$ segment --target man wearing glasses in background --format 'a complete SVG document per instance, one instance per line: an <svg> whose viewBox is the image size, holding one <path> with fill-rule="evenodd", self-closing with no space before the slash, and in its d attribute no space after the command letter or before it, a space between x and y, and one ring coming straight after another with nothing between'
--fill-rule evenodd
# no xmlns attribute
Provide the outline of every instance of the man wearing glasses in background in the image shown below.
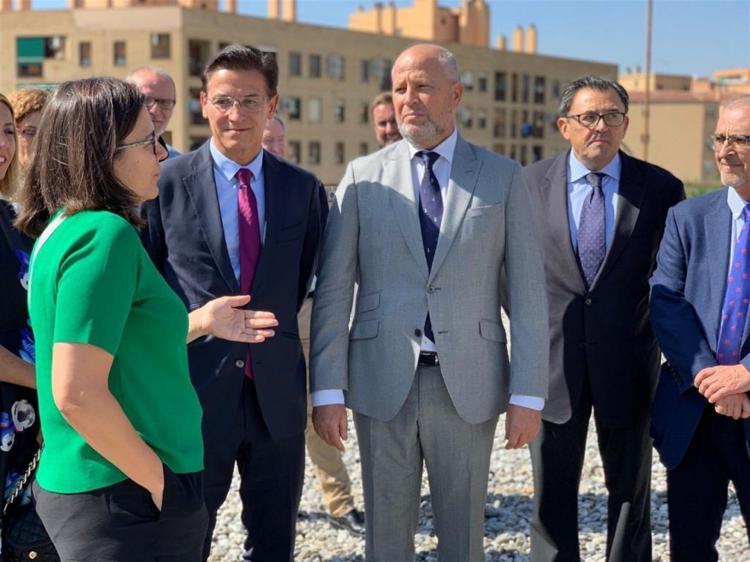
<svg viewBox="0 0 750 562"><path fill-rule="evenodd" d="M144 242L157 266L190 310L220 295L251 294L250 308L272 312L278 323L272 337L251 346L206 337L195 341L188 348L191 377L204 409L203 430L205 449L204 496L210 519L203 555L207 560L218 509L227 497L236 463L241 480L242 521L247 531L242 560L290 562L294 555L295 525L302 487L304 464L304 432L306 424L306 377L296 318L312 277L327 211L323 186L313 175L264 151L260 145L265 125L274 114L278 103L278 68L274 56L254 48L230 44L209 61L203 73L200 103L211 130L211 138L197 149L162 164L158 199L146 206L147 229Z"/></svg>
<svg viewBox="0 0 750 562"><path fill-rule="evenodd" d="M652 411L654 444L667 470L667 489L671 560L682 562L711 562L719 559L716 548L727 500L729 481L733 483L746 527L750 518L750 405L750 346L747 317L750 296L750 95L722 103L712 143L715 160L723 188L686 201L670 211L663 240L658 255L658 266L651 281L651 320L667 361L661 372Z"/></svg>
<svg viewBox="0 0 750 562"><path fill-rule="evenodd" d="M562 136L569 141L572 149L551 159L531 165L523 171L535 213L536 227L544 253L550 325L549 397L542 412L542 429L531 447L535 492L531 539L532 561L580 562L581 557L578 540L578 494L589 421L593 409L608 493L608 561L651 562L650 495L651 443L649 436L649 406L659 366L660 352L649 323L648 284L669 208L684 198L683 184L667 171L627 155L619 149L628 125L628 94L618 82L589 75L572 82L562 94L557 123Z"/></svg>
<svg viewBox="0 0 750 562"><path fill-rule="evenodd" d="M145 104L150 116L160 143L164 146L168 153L168 158L180 155L179 151L165 142L162 136L166 131L176 103L176 88L172 77L164 71L153 67L143 67L135 70L124 79L135 85L145 96Z"/></svg>

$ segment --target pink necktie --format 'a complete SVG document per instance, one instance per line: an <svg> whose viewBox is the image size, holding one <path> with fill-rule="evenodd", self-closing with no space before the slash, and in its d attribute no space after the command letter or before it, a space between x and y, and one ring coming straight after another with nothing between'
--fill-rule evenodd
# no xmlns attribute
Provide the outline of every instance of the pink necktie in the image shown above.
<svg viewBox="0 0 750 562"><path fill-rule="evenodd" d="M239 183L238 198L238 217L240 268L240 289L242 294L250 294L255 274L256 268L260 258L261 246L257 202L251 186L252 171L241 167L236 174ZM249 379L254 379L250 351L248 347L244 373Z"/></svg>

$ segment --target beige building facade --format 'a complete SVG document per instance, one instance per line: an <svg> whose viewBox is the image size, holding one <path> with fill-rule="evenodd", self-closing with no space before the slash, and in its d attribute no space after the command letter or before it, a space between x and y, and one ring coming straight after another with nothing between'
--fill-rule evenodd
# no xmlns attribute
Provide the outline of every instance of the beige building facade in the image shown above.
<svg viewBox="0 0 750 562"><path fill-rule="evenodd" d="M670 171L686 183L710 184L719 181L714 162L714 154L709 144L709 137L713 133L718 113L719 102L715 99L690 94L653 93L650 108L648 160ZM644 158L644 145L642 141L644 130L643 95L635 91L631 95L630 124L624 140L624 146L629 153L639 158Z"/></svg>
<svg viewBox="0 0 750 562"><path fill-rule="evenodd" d="M104 9L84 8L50 11L0 11L0 92L7 93L21 86L44 85L51 87L65 80L98 75L121 77L144 64L163 68L175 78L178 101L166 136L177 149L188 150L201 144L211 134L199 108L200 73L209 56L233 41L276 53L280 70L280 113L287 123L288 156L320 177L327 184L337 184L348 161L376 149L368 107L371 99L381 91L390 89L390 62L415 40L396 36L296 23L295 3L291 0L268 0L277 12L274 18L255 18L232 13L237 3L226 2L228 12L216 11L217 0L179 0L183 4L206 7L202 9L183 6L169 0L153 0L157 5L134 7L131 0L100 0L111 5L129 5ZM459 130L467 139L525 163L552 156L568 146L556 130L555 119L559 93L569 81L588 73L615 78L618 70L615 65L501 50L445 41L459 61L466 93L459 114Z"/></svg>

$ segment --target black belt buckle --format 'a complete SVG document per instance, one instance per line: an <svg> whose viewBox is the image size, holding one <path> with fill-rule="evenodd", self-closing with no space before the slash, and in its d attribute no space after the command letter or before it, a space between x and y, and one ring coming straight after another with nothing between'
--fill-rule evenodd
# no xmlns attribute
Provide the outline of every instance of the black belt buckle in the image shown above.
<svg viewBox="0 0 750 562"><path fill-rule="evenodd" d="M418 363L421 365L432 366L439 366L440 362L439 361L438 354L435 352L427 352L421 351L419 355Z"/></svg>

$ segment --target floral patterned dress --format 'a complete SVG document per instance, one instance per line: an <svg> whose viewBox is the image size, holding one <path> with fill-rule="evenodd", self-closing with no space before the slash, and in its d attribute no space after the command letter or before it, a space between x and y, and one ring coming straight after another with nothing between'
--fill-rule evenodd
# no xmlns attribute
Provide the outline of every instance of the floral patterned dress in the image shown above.
<svg viewBox="0 0 750 562"><path fill-rule="evenodd" d="M0 200L0 345L29 363L34 363L34 342L28 319L27 302L27 292L29 256L33 242L13 227L15 213L11 203ZM36 438L39 431L36 392L31 389L0 381L0 485L3 491L3 505L14 484L26 468L38 447Z"/></svg>

